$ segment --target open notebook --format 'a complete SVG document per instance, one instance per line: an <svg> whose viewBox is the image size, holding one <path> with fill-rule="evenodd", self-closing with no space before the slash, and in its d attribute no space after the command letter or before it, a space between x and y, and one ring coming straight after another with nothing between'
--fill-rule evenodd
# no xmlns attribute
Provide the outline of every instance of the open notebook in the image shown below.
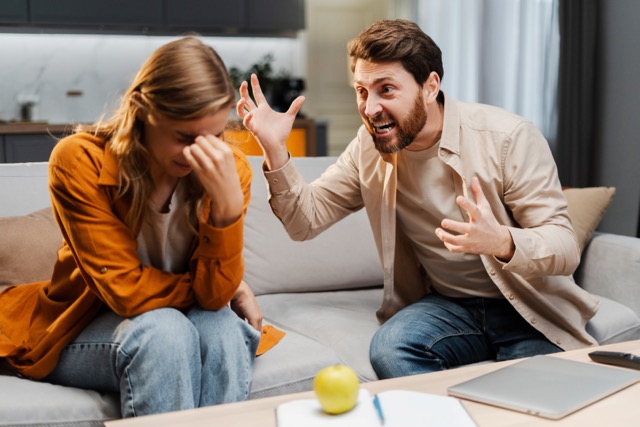
<svg viewBox="0 0 640 427"><path fill-rule="evenodd" d="M453 396L553 419L559 419L628 386L640 381L640 372L632 370L564 359L551 356L535 356L448 388L448 393Z"/></svg>
<svg viewBox="0 0 640 427"><path fill-rule="evenodd" d="M276 410L277 422L278 427L379 427L383 425L387 427L475 427L476 425L459 400L451 397L411 391L399 390L391 390L376 394L385 420L383 424L373 403L373 399L368 391L360 388L358 403L354 409L346 413L338 415L331 415L324 413L316 399L303 399L293 400L280 405Z"/></svg>

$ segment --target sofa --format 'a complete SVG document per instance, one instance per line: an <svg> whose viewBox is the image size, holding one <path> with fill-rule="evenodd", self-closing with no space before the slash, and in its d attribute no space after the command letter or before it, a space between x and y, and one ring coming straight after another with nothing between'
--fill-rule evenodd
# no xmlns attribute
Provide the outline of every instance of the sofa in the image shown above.
<svg viewBox="0 0 640 427"><path fill-rule="evenodd" d="M363 382L378 379L368 360L368 347L370 339L378 327L375 312L382 299L382 270L366 215L363 210L351 215L309 242L292 242L269 207L266 185L261 171L262 157L249 157L254 173L251 202L245 221L245 278L256 294L267 323L287 332L285 336L272 350L257 358L250 399L312 389L313 376L324 366L341 363L351 366ZM570 215L584 250L581 264L575 274L577 284L601 298L601 309L586 327L601 344L640 339L640 239L594 231L613 196L614 189L601 187L589 189L566 189ZM46 163L0 164L0 287L47 279L50 274L61 239L49 206ZM30 380L5 373L0 376L0 426L101 426L104 420L120 418L118 394L59 386ZM301 158L293 159L308 181L316 177L336 159L329 157Z"/></svg>

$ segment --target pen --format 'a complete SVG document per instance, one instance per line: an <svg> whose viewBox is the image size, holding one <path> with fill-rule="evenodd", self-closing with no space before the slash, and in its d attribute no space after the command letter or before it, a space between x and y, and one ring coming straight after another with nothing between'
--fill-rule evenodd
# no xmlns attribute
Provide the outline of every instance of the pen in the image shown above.
<svg viewBox="0 0 640 427"><path fill-rule="evenodd" d="M381 405L379 400L378 395L375 395L373 401L375 407L379 418L381 423L381 425L385 425L385 421L384 416Z"/></svg>

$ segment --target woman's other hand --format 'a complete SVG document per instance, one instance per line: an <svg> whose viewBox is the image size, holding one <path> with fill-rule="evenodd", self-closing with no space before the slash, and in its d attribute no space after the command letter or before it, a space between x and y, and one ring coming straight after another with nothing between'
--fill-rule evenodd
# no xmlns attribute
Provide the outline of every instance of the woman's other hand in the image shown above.
<svg viewBox="0 0 640 427"><path fill-rule="evenodd" d="M262 331L262 325L263 317L255 296L247 283L243 280L240 284L231 302L231 309L241 318L247 320L250 325L260 332Z"/></svg>

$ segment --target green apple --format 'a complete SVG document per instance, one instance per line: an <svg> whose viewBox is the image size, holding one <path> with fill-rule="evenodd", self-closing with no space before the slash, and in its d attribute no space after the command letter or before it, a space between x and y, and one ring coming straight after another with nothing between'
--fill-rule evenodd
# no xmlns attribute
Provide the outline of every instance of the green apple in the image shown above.
<svg viewBox="0 0 640 427"><path fill-rule="evenodd" d="M329 414L339 414L347 412L354 408L357 402L359 390L359 381L357 376L353 369L345 365L333 365L321 369L314 378L313 387L317 398L324 411Z"/></svg>

